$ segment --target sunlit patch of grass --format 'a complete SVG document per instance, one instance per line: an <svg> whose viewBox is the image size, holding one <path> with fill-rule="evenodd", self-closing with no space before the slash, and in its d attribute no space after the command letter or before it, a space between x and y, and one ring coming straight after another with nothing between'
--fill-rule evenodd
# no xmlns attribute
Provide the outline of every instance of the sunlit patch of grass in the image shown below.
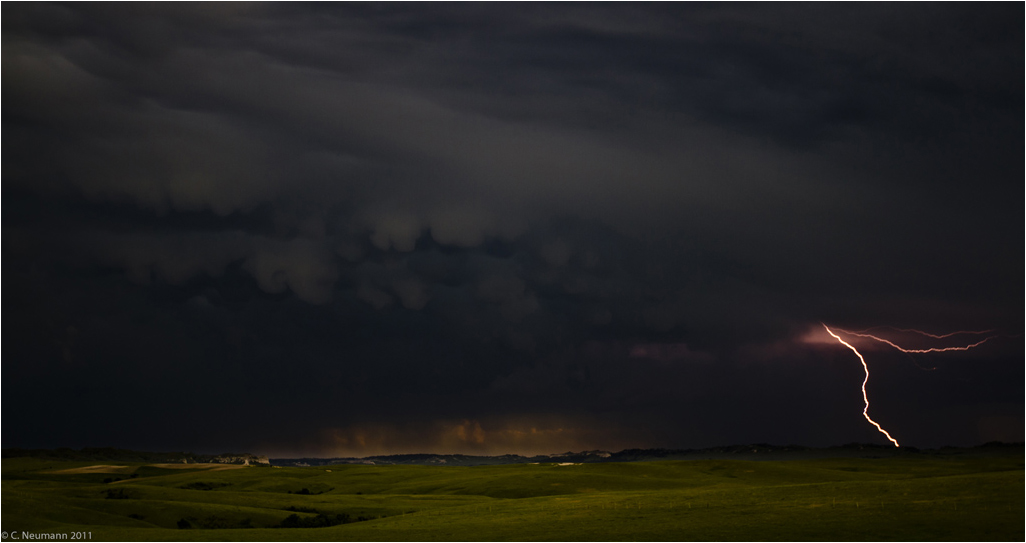
<svg viewBox="0 0 1026 543"><path fill-rule="evenodd" d="M1023 540L1024 476L1020 449L1007 457L969 458L922 457L874 459L838 459L765 462L715 460L590 464L561 466L551 464L462 467L340 465L327 468L250 468L215 471L151 467L145 476L107 484L89 479L103 473L52 473L56 470L82 468L81 464L5 458L3 465L3 525L5 530L90 531L96 540L669 540ZM131 465L137 474L145 465ZM324 528L302 527L336 523Z"/></svg>

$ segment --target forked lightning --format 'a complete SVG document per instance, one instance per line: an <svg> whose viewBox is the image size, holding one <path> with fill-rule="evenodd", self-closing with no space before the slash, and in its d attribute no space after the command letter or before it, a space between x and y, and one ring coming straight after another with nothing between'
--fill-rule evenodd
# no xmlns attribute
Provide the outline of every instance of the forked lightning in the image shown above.
<svg viewBox="0 0 1026 543"><path fill-rule="evenodd" d="M882 327L875 327L860 331L849 331L837 328L838 333L870 339L884 343L904 353L925 353L959 351L966 351L982 344L997 336L989 336L977 342L968 345L948 347L936 347L921 349L913 349L902 347L891 341L868 332ZM864 400L863 417L897 447L901 446L896 440L874 420L868 414L869 404L866 387L869 377L869 368L864 358L858 350L839 336L824 323L821 323L830 336L854 352L861 362L865 371L865 378L862 384L862 392ZM940 335L936 335L914 329L907 329L891 328L894 330L907 333L914 333L934 339L943 339L962 334L983 335L994 331L993 330L977 331L961 331Z"/></svg>

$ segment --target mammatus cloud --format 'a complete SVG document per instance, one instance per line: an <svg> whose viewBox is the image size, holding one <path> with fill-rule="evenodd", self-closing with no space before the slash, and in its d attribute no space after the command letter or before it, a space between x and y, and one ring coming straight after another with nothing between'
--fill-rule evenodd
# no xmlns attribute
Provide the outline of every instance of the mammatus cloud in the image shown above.
<svg viewBox="0 0 1026 543"><path fill-rule="evenodd" d="M1016 191L1022 180L1023 34L1016 5L601 5L137 5L23 3L4 7L4 274L12 285L3 309L19 318L5 329L11 401L26 402L33 387L50 387L63 398L37 417L5 422L4 436L57 447L96 438L118 443L129 430L113 426L90 438L85 428L143 380L151 397L172 398L190 390L192 415L244 404L267 421L301 404L305 417L277 424L269 448L337 427L338 439L375 449L447 446L471 450L721 444L725 441L847 442L859 439L860 416L847 423L850 361L826 344L801 339L819 320L852 330L877 325L1022 329L1022 265ZM994 430L1022 399L1004 361L1022 359L1011 343L988 342L973 370L953 364L923 380L901 352L878 363L900 393L879 392L924 440L945 444ZM192 430L147 396L129 416L160 421L173 448L186 439L227 438L223 429ZM958 424L930 426L914 412L938 412ZM202 382L186 379L183 367L209 376Z"/></svg>
<svg viewBox="0 0 1026 543"><path fill-rule="evenodd" d="M253 274L263 291L274 293L290 289L303 301L316 304L328 302L331 298L334 284L338 276L330 251L324 244L309 240L286 242L274 240L259 240L255 251L243 264L243 268Z"/></svg>
<svg viewBox="0 0 1026 543"><path fill-rule="evenodd" d="M250 274L265 293L280 293L289 290L302 300L312 304L322 304L330 301L338 272L332 252L322 241L300 238L285 240L250 235L240 231L208 233L180 233L168 235L120 234L93 231L83 236L82 244L92 249L92 256L104 264L124 266L129 278L140 284L150 284L155 278L171 284L179 284L200 274L219 278L230 263L240 261L243 269Z"/></svg>

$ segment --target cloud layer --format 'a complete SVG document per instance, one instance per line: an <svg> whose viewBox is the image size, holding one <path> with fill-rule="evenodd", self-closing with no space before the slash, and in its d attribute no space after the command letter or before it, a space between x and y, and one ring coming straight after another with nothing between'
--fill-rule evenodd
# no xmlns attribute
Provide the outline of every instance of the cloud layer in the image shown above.
<svg viewBox="0 0 1026 543"><path fill-rule="evenodd" d="M972 361L948 370L952 382L899 372L893 380L922 393L944 424L906 421L921 444L969 443L1009 432L998 422L1019 416L1022 394L1002 384L1021 349L1023 269L1017 200L1008 197L1022 182L1023 32L1014 6L939 6L533 5L529 6L215 5L130 6L23 4L3 10L5 270L9 293L6 398L27 402L27 386L52 386L61 396L33 418L5 425L4 444L286 448L295 441L321 451L372 434L375 453L395 446L544 449L544 441L509 437L541 427L553 447L696 446L760 440L821 444L872 439L849 402L833 403L829 387L851 388L847 353L801 340L821 320L856 329L882 324L934 329L997 328L1003 337ZM132 405L131 428L153 421L174 428L162 438L136 428L90 433L57 414L99 395L80 415L93 421ZM223 433L217 423L235 415L284 424L298 414L304 421L255 439L249 422ZM419 424L438 430L412 442L393 437ZM460 427L470 437L480 428L487 444L449 440ZM165 407L186 396L197 399L174 414ZM918 408L882 397L905 415ZM807 407L824 404L822 420Z"/></svg>

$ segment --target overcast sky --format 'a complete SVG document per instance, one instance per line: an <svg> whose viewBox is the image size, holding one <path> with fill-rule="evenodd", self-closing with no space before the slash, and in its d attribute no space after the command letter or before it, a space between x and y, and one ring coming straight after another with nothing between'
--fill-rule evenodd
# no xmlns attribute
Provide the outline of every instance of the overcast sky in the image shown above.
<svg viewBox="0 0 1026 543"><path fill-rule="evenodd" d="M1024 4L587 4L96 4L10 3L3 5L3 447L91 446L321 456L414 452L539 453L635 447L698 447L757 442L819 446L888 441L862 417L862 363L819 324L851 331L882 325L931 332L994 330L936 340L948 347L990 338L972 350L908 355L868 338L846 335L869 364L869 414L904 445L929 447L1023 440L1024 236L1023 232ZM924 348L930 337L877 328L892 341Z"/></svg>

